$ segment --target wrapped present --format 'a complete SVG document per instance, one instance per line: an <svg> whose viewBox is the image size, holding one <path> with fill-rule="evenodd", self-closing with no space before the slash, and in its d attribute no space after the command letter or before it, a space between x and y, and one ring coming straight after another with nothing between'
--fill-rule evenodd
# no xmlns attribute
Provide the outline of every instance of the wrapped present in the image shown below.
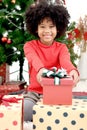
<svg viewBox="0 0 87 130"><path fill-rule="evenodd" d="M0 95L6 95L12 92L15 92L26 89L25 85L26 87L26 82L17 81L13 81L11 82L7 82L2 85L0 85Z"/></svg>
<svg viewBox="0 0 87 130"><path fill-rule="evenodd" d="M43 103L46 104L55 105L59 104L64 105L71 105L72 103L72 88L74 84L72 77L71 77L66 74L66 70L65 73L63 69L63 71L60 70L56 72L56 73L52 71L48 71L43 73L43 78L42 76L41 84L43 87Z"/></svg>
<svg viewBox="0 0 87 130"><path fill-rule="evenodd" d="M22 95L18 96L20 95L13 95L15 96L9 95L4 95L6 96L1 96L0 99L0 130L23 130L23 97Z"/></svg>
<svg viewBox="0 0 87 130"><path fill-rule="evenodd" d="M37 103L33 108L33 130L42 130L40 129L47 130L87 130L87 99L73 99L72 101L72 105L45 105L44 106L43 101Z"/></svg>
<svg viewBox="0 0 87 130"><path fill-rule="evenodd" d="M9 65L5 63L1 64L0 65L0 76L2 76L3 77L2 84L7 81L9 80Z"/></svg>

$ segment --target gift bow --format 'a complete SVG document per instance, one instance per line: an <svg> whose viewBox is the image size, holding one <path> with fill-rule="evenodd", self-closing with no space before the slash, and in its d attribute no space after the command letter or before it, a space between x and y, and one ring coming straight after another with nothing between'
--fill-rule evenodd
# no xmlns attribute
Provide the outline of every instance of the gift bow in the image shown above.
<svg viewBox="0 0 87 130"><path fill-rule="evenodd" d="M10 103L19 103L17 102L23 98L18 98L14 97L4 98L4 95L0 95L0 104L7 106L10 106L9 102Z"/></svg>
<svg viewBox="0 0 87 130"><path fill-rule="evenodd" d="M45 77L54 78L54 83L55 85L59 85L60 83L60 78L68 77L67 74L66 70L62 68L63 69L58 69L58 70L55 68L52 69L54 70L47 70L47 69L43 71L43 72L42 76ZM56 72L56 70L57 70L57 71Z"/></svg>

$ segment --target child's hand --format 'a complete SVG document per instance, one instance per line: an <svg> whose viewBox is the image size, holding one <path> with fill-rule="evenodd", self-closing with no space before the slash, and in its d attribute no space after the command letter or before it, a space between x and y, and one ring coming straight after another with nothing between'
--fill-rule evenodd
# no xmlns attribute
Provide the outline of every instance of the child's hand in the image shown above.
<svg viewBox="0 0 87 130"><path fill-rule="evenodd" d="M77 71L75 70L73 70L69 73L70 77L71 75L74 81L75 85L78 83L79 79L79 75Z"/></svg>
<svg viewBox="0 0 87 130"><path fill-rule="evenodd" d="M37 74L36 78L37 78L38 83L40 83L42 79L42 75L44 70L47 70L45 68L41 68Z"/></svg>

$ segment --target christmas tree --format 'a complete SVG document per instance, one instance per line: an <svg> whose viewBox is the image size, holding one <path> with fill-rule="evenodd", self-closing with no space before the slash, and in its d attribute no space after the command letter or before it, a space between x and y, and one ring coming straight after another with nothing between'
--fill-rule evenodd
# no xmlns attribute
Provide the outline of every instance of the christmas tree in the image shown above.
<svg viewBox="0 0 87 130"><path fill-rule="evenodd" d="M7 63L9 65L13 65L11 64L15 61L19 61L20 71L20 80L22 80L22 73L23 69L24 57L23 48L24 44L27 40L31 40L33 37L33 36L28 34L25 27L24 17L26 8L34 1L32 0L0 0L0 58L1 56L0 61L0 65L4 63Z"/></svg>

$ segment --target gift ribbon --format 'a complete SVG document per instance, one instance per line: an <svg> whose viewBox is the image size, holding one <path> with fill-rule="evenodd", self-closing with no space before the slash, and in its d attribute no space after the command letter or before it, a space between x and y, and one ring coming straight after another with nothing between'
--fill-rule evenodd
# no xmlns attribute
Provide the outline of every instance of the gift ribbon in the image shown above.
<svg viewBox="0 0 87 130"><path fill-rule="evenodd" d="M62 68L63 69L59 69L57 70L59 71L55 71L58 69L55 68L52 69L54 70L47 70L47 69L43 71L43 72L42 76L45 77L54 78L54 83L55 85L59 85L60 83L60 79L66 77L68 77L67 74L66 70Z"/></svg>
<svg viewBox="0 0 87 130"><path fill-rule="evenodd" d="M8 103L19 103L17 102L23 98L18 98L14 97L4 98L4 95L0 95L0 104L7 106L12 106Z"/></svg>

